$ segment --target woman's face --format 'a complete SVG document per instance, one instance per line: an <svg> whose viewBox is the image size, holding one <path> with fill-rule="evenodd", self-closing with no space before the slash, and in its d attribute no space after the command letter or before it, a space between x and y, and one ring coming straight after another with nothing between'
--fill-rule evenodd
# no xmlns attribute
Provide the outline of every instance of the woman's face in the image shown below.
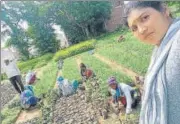
<svg viewBox="0 0 180 124"><path fill-rule="evenodd" d="M9 65L9 60L4 60L5 64L8 65Z"/></svg>
<svg viewBox="0 0 180 124"><path fill-rule="evenodd" d="M110 86L112 89L116 89L117 88L117 84L113 83L115 84L110 84Z"/></svg>
<svg viewBox="0 0 180 124"><path fill-rule="evenodd" d="M128 16L128 19L127 19L129 27L132 31L135 37L136 37L141 41L149 44L156 45L160 45L162 39L166 33L171 22L171 20L169 16L169 10L168 12L167 8L165 12L160 12L154 9L149 7L150 8L139 8L131 10L131 11Z"/></svg>

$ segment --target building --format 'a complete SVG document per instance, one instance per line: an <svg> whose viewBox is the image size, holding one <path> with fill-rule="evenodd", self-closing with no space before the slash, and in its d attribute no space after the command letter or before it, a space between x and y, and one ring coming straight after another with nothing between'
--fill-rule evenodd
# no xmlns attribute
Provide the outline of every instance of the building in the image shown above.
<svg viewBox="0 0 180 124"><path fill-rule="evenodd" d="M105 22L105 27L107 31L112 32L116 30L118 28L125 23L124 20L124 2L122 1L113 1L112 4L112 11L111 16L109 20Z"/></svg>

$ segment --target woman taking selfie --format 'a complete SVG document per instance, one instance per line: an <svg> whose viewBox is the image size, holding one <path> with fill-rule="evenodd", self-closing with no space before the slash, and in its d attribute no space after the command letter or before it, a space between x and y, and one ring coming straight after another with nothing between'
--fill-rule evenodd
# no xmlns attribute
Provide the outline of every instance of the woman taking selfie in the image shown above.
<svg viewBox="0 0 180 124"><path fill-rule="evenodd" d="M141 41L148 44L154 45L154 49L152 55L151 60L146 76L144 84L144 91L140 116L140 124L178 124L180 120L180 96L179 98L180 90L180 19L176 19L172 18L171 14L167 6L163 2L157 1L133 1L126 4L127 25L134 35L137 38Z"/></svg>

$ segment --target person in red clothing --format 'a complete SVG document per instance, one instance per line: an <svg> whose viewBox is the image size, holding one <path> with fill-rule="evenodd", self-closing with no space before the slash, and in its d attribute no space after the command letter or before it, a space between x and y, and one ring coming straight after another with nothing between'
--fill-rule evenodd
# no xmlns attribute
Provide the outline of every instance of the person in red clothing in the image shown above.
<svg viewBox="0 0 180 124"><path fill-rule="evenodd" d="M90 79L90 78L95 76L94 72L90 69L86 67L87 66L83 63L81 63L80 66L80 70L81 76L83 80L87 80Z"/></svg>

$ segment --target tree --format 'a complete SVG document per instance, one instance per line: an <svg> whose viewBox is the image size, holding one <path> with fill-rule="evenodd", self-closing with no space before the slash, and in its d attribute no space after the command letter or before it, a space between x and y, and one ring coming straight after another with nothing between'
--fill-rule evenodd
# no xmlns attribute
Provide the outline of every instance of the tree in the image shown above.
<svg viewBox="0 0 180 124"><path fill-rule="evenodd" d="M55 39L55 35L52 28L51 23L48 19L49 17L46 15L45 10L43 13L43 7L38 4L34 2L20 2L14 1L16 2L5 2L2 7L2 20L4 23L3 27L4 26L9 26L11 30L7 30L2 33L3 34L7 34L11 36L11 38L6 45L10 45L16 47L23 56L27 56L25 58L29 59L29 50L28 52L29 47L33 45L37 48L38 48L38 51L41 55L48 52L55 52L57 51L59 47L58 43ZM27 32L24 30L19 26L19 22L23 20L26 20L28 23L30 28ZM29 42L32 41L34 42Z"/></svg>
<svg viewBox="0 0 180 124"><path fill-rule="evenodd" d="M59 43L55 38L54 29L52 27L52 22L49 17L48 14L45 9L46 7L43 6L44 4L44 2L42 6L38 5L35 4L31 2L30 2L27 3L26 1L25 6L27 6L29 10L27 10L26 14L24 16L29 23L28 35L33 39L33 42L30 44L36 46L38 49L38 51L41 55L48 52L52 52L52 53L56 52L59 48ZM33 12L31 11L32 9L33 11Z"/></svg>
<svg viewBox="0 0 180 124"><path fill-rule="evenodd" d="M56 1L48 4L51 4L48 13L53 13L52 18L54 18L54 23L61 25L69 39L72 43L74 43L87 39L91 37L96 36L100 33L104 32L105 30L104 24L106 20L110 17L111 9L111 3L106 1L105 2L101 1L102 2L89 1L63 2Z"/></svg>
<svg viewBox="0 0 180 124"><path fill-rule="evenodd" d="M60 25L63 30L71 43L76 43L98 35L105 31L104 22L109 18L111 11L111 6L110 2L106 1L94 2L96 1L75 1L77 2L55 1L51 2L45 1L40 2L34 1L9 1L4 3L2 6L2 12L1 17L3 24L2 26L6 26L11 29L4 30L2 34L7 34L11 36L11 39L9 40L7 45L11 45L17 48L24 57L25 55L28 60L29 54L28 48L33 45L38 49L38 51L41 55L50 52L56 52L59 48L59 42L55 38L54 30L51 25L55 24ZM28 31L25 30L18 24L22 21L27 21L29 26Z"/></svg>
<svg viewBox="0 0 180 124"><path fill-rule="evenodd" d="M25 59L29 59L28 43L27 40L26 34L23 30L19 25L19 23L21 20L22 13L19 11L21 7L18 2L14 4L13 2L9 2L7 5L6 2L4 2L1 7L1 17L2 27L9 27L9 29L4 30L1 34L2 37L6 35L10 35L11 37L11 38L7 43L6 45L9 46L13 46L19 50L23 57L24 55ZM22 35L19 35L20 34Z"/></svg>

